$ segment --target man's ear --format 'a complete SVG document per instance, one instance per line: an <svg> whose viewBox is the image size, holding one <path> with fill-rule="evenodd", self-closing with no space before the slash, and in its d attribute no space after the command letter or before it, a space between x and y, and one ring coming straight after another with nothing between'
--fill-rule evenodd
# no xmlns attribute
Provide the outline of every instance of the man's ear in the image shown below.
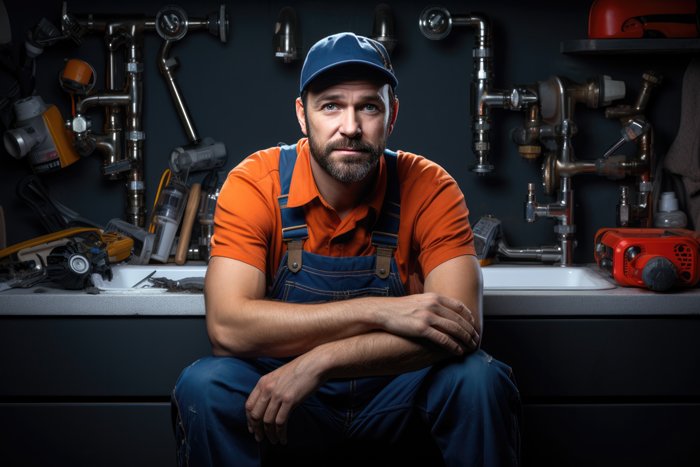
<svg viewBox="0 0 700 467"><path fill-rule="evenodd" d="M297 119L300 126L301 131L303 135L308 136L306 125L305 110L302 100L299 96L295 101Z"/></svg>
<svg viewBox="0 0 700 467"><path fill-rule="evenodd" d="M399 109L399 100L396 96L392 104L392 110L388 127L388 134L390 135L393 131L397 118Z"/></svg>

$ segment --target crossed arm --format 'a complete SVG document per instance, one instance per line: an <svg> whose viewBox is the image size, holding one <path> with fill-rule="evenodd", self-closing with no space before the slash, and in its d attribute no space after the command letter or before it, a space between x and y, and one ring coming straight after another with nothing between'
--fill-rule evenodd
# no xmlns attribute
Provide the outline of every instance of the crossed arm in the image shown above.
<svg viewBox="0 0 700 467"><path fill-rule="evenodd" d="M445 358L470 352L478 348L481 325L481 278L478 263L473 256L461 256L445 262L430 272L425 281L425 293L400 297L368 297L322 304L294 304L264 299L265 277L261 271L240 261L219 257L211 258L204 287L206 291L207 326L214 354L252 357L265 355L276 357L296 355L295 359L261 378L246 404L250 430L258 440L266 437L275 442L286 440L286 422L292 409L330 378L395 374L420 368Z"/></svg>

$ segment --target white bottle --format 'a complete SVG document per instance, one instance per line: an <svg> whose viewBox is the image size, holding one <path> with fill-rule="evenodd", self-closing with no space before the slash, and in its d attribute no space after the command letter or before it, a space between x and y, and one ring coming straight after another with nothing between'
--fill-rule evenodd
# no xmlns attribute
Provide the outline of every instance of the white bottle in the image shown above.
<svg viewBox="0 0 700 467"><path fill-rule="evenodd" d="M685 228L687 224L687 217L685 213L678 209L678 201L674 192L662 192L660 198L657 212L654 218L654 226L658 228Z"/></svg>

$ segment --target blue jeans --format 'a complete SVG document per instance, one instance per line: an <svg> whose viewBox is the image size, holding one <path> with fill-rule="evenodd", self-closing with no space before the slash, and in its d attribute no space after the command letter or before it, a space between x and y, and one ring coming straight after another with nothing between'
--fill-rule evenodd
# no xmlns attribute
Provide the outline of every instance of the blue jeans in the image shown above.
<svg viewBox="0 0 700 467"><path fill-rule="evenodd" d="M520 404L519 395L509 367L481 350L471 355L393 377L379 377L329 381L293 411L288 424L288 447L296 452L315 452L318 459L318 450L354 440L391 442L398 437L408 420L418 418L426 424L441 452L446 466L515 466L519 460L519 426ZM246 360L228 357L206 357L194 363L183 371L173 392L173 404L180 465L199 466L260 466L261 446L248 431L244 404L259 378L284 362L267 358Z"/></svg>

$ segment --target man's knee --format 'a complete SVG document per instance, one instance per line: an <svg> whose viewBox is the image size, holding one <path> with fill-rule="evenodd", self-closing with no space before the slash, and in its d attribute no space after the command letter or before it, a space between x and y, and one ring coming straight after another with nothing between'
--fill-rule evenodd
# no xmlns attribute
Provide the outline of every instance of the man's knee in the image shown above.
<svg viewBox="0 0 700 467"><path fill-rule="evenodd" d="M249 394L259 378L259 374L251 364L237 359L222 357L205 357L195 362L183 370L175 386L173 393L174 398L181 411L190 409L204 411L216 406L227 405L238 405L242 407Z"/></svg>
<svg viewBox="0 0 700 467"><path fill-rule="evenodd" d="M175 395L179 398L196 398L204 396L221 376L216 368L220 366L215 358L206 357L196 361L183 370L175 386Z"/></svg>
<svg viewBox="0 0 700 467"><path fill-rule="evenodd" d="M507 365L497 360L481 349L458 362L452 362L438 369L437 379L448 388L452 388L473 397L479 394L495 396L518 395L511 368Z"/></svg>

